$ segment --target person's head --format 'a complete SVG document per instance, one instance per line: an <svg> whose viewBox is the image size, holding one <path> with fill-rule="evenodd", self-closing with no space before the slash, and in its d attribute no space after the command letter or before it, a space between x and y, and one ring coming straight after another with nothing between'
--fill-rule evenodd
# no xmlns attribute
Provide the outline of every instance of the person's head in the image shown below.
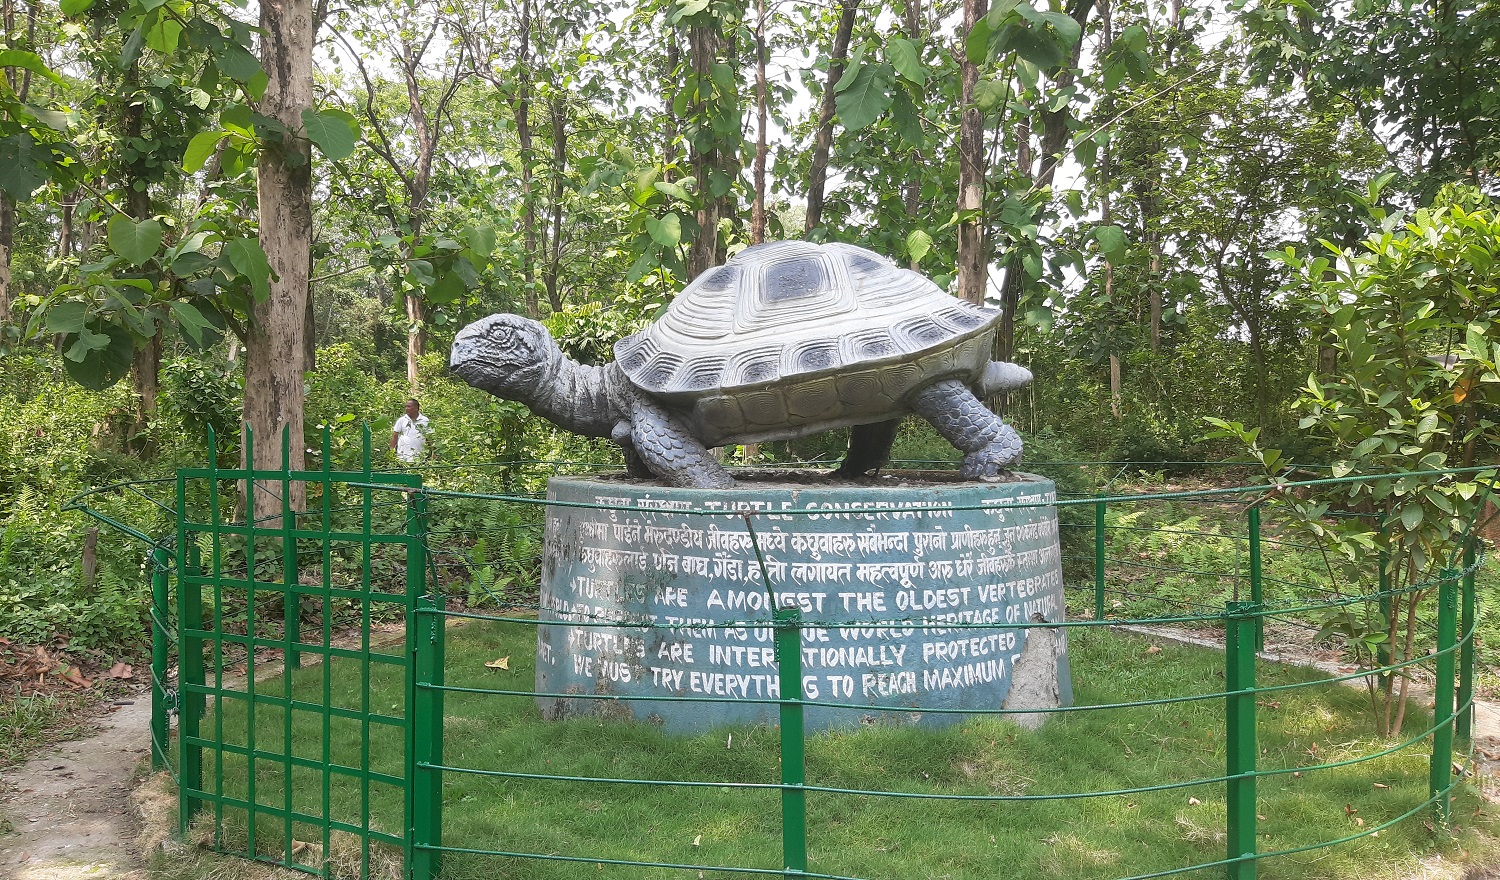
<svg viewBox="0 0 1500 880"><path fill-rule="evenodd" d="M418 399L411 398L406 401L404 410L406 415L410 418L415 419L420 413L420 405Z"/></svg>

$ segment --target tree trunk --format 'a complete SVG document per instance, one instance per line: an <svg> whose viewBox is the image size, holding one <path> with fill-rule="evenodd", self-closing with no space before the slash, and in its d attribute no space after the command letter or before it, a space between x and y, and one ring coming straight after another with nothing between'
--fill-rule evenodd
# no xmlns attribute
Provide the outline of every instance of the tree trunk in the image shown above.
<svg viewBox="0 0 1500 880"><path fill-rule="evenodd" d="M0 191L0 328L6 328L10 322L10 314L13 297L11 286L12 273L11 266L14 242L15 204L7 193ZM0 331L0 343L5 342L5 334Z"/></svg>
<svg viewBox="0 0 1500 880"><path fill-rule="evenodd" d="M131 370L132 390L135 404L134 419L129 443L131 447L141 453L148 453L156 446L149 438L149 429L157 413L157 404L160 388L160 364L162 356L164 331L162 325L158 324L155 334L147 340L137 340L132 357Z"/></svg>
<svg viewBox="0 0 1500 880"><path fill-rule="evenodd" d="M427 333L425 307L418 291L409 290L404 293L405 311L408 323L406 366L408 384L414 391L417 387L419 359L425 350Z"/></svg>
<svg viewBox="0 0 1500 880"><path fill-rule="evenodd" d="M521 277L528 316L535 318L540 317L536 266L538 249L537 214L534 187L534 145L530 118L531 96L530 65L530 40L532 24L532 0L523 0L519 25L520 43L517 52L517 81L515 97L512 103L517 132L520 168L523 244Z"/></svg>
<svg viewBox="0 0 1500 880"><path fill-rule="evenodd" d="M304 393L303 374L311 237L311 155L307 140L289 138L284 150L262 150L259 162L259 240L274 273L269 298L255 305L246 343L244 419L255 435L253 466L258 469L280 470L283 431L289 434L287 467L296 470L304 468ZM283 123L291 132L301 132L300 112L312 106L313 3L309 0L261 0L262 66L268 78L258 111ZM282 501L277 483L259 482L254 495L256 519L278 527ZM305 508L305 486L297 482L290 487L289 505L296 511Z"/></svg>
<svg viewBox="0 0 1500 880"><path fill-rule="evenodd" d="M9 325L11 306L14 296L12 289L12 263L16 216L15 203L7 192L0 190L0 346L8 342L8 334L2 331ZM15 0L0 0L0 35L4 38L3 48L10 49L14 42L12 35L15 29ZM7 67L2 70L9 88L13 93L18 89L17 75L21 71L14 67Z"/></svg>
<svg viewBox="0 0 1500 880"><path fill-rule="evenodd" d="M142 455L150 454L149 427L156 414L163 331L159 324L150 340L136 339L131 362L131 375L133 395L133 416L129 444L130 448ZM126 214L137 222L149 219L152 213L150 192L145 183L145 169L133 163L127 166L124 181ZM126 140L139 140L144 131L144 106L133 102L125 110ZM138 61L126 73L126 91L134 91L139 74Z"/></svg>
<svg viewBox="0 0 1500 880"><path fill-rule="evenodd" d="M690 244L687 265L687 282L720 262L719 255L718 229L722 202L711 191L714 172L722 170L723 153L718 144L716 135L710 135L714 141L705 148L699 136L690 141L690 154L694 175L697 181L700 204L696 217L698 229ZM689 42L690 61L697 88L692 114L707 132L709 111L707 95L712 87L712 67L722 46L723 39L716 26L697 24L689 28Z"/></svg>
<svg viewBox="0 0 1500 880"><path fill-rule="evenodd" d="M8 343L8 334L3 331L10 324L10 313L15 296L12 287L12 269L16 216L16 204L8 193L0 189L0 346ZM0 0L0 36L4 37L3 48L9 49L14 45L15 21L16 10L14 0ZM6 67L3 74L10 91L25 100L25 92L18 92L20 85L17 77L21 70L14 67Z"/></svg>
<svg viewBox="0 0 1500 880"><path fill-rule="evenodd" d="M663 87L663 113L665 125L663 151L664 179L668 181L675 179L675 166L678 160L678 141L680 133L680 121L675 107L680 85L678 70L681 61L680 48L676 40L671 40L667 46L664 62Z"/></svg>
<svg viewBox="0 0 1500 880"><path fill-rule="evenodd" d="M810 233L821 225L826 185L827 169L833 134L833 118L836 108L836 86L843 75L859 0L840 0L840 16L830 57L830 62L819 114L819 123L815 134L814 149L810 167L805 230Z"/></svg>
<svg viewBox="0 0 1500 880"><path fill-rule="evenodd" d="M979 66L968 59L964 46L966 39L957 48L960 75L959 190L957 205L959 215L957 251L958 297L978 305L983 305L986 290L988 256L985 252L983 231L984 165L984 116L974 101L974 92L979 76ZM987 11L984 0L964 0L962 33L966 38Z"/></svg>
<svg viewBox="0 0 1500 880"><path fill-rule="evenodd" d="M1122 400L1122 376L1120 356L1116 353L1111 353L1109 357L1110 377L1110 400L1111 412L1115 419L1120 419L1122 412L1121 406Z"/></svg>
<svg viewBox="0 0 1500 880"><path fill-rule="evenodd" d="M752 245L762 243L765 239L767 223L766 208L766 165L768 154L767 127L768 121L768 99L766 21L767 13L765 0L756 0L757 21L754 34L756 69L755 92L756 98L757 138L753 169L753 185L754 193L749 241Z"/></svg>
<svg viewBox="0 0 1500 880"><path fill-rule="evenodd" d="M77 201L76 193L70 193L64 196L61 206L58 251L58 258L65 258L73 255L75 247L74 242L74 218Z"/></svg>
<svg viewBox="0 0 1500 880"><path fill-rule="evenodd" d="M919 216L921 207L922 174L925 158L921 150L915 148L911 154L906 180L902 185L903 205L908 220L915 221ZM904 7L904 21L907 38L918 45L922 44L923 37L921 0L906 0ZM917 270L917 263L913 261L910 268Z"/></svg>
<svg viewBox="0 0 1500 880"><path fill-rule="evenodd" d="M552 129L551 229L549 258L546 276L546 286L550 305L554 312L561 311L563 306L560 283L563 225L563 203L564 181L567 165L567 116L565 98L555 95L550 102L549 107Z"/></svg>

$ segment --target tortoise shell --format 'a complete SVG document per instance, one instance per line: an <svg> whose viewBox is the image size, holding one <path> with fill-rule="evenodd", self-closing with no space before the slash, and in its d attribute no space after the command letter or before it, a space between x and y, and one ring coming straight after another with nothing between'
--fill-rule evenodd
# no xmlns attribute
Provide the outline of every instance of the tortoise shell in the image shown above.
<svg viewBox="0 0 1500 880"><path fill-rule="evenodd" d="M726 441L745 443L807 434L823 429L899 416L908 393L940 379L961 375L975 381L988 360L999 314L951 296L933 282L870 251L850 245L786 241L749 247L686 286L659 321L615 344L616 361L632 384L686 412L700 437L713 446Z"/></svg>

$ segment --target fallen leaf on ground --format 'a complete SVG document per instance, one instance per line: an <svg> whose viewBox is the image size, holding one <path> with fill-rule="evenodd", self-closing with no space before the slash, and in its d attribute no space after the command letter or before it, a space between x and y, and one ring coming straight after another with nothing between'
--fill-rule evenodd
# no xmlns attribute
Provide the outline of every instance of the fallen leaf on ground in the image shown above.
<svg viewBox="0 0 1500 880"><path fill-rule="evenodd" d="M509 669L509 657L505 656L492 661L486 662L485 665L487 668L507 670Z"/></svg>
<svg viewBox="0 0 1500 880"><path fill-rule="evenodd" d="M693 839L692 845L696 847L701 844L701 839L702 835L700 834Z"/></svg>
<svg viewBox="0 0 1500 880"><path fill-rule="evenodd" d="M1191 797L1187 800L1189 805L1197 805L1201 804L1201 801L1195 797Z"/></svg>
<svg viewBox="0 0 1500 880"><path fill-rule="evenodd" d="M1145 653L1149 655L1157 654L1162 652L1162 648L1156 645L1152 645L1147 649Z"/></svg>
<svg viewBox="0 0 1500 880"><path fill-rule="evenodd" d="M105 675L113 679L128 679L133 678L133 667L129 664L122 662L116 662Z"/></svg>

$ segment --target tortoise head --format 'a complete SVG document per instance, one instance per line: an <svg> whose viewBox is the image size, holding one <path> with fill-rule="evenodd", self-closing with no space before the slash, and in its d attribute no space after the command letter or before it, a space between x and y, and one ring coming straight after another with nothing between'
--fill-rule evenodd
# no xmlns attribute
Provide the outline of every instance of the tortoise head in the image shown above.
<svg viewBox="0 0 1500 880"><path fill-rule="evenodd" d="M469 324L458 333L451 348L449 369L469 384L499 397L528 402L546 393L549 378L561 366L564 356L545 328L537 321L502 312Z"/></svg>

